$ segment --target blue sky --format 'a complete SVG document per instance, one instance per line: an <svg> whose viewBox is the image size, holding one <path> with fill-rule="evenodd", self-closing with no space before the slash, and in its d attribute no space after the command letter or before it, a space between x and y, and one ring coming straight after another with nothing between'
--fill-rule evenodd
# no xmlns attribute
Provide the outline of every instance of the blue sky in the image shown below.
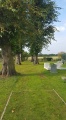
<svg viewBox="0 0 66 120"><path fill-rule="evenodd" d="M66 0L54 0L57 6L61 7L63 9L59 10L60 15L58 16L58 20L61 22L58 22L54 23L55 27L58 27L56 28L60 31L59 32L55 32L55 37L56 41L52 41L51 44L50 46L49 44L48 50L43 49L42 52L44 54L52 54L52 53L56 54L63 51L64 52L66 52Z"/></svg>

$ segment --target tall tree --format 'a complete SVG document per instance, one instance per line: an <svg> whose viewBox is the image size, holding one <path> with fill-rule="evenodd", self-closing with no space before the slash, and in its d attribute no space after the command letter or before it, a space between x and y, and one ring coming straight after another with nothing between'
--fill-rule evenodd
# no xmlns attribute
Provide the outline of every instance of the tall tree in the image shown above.
<svg viewBox="0 0 66 120"><path fill-rule="evenodd" d="M55 28L53 24L54 21L57 21L58 12L56 11L60 8L56 7L55 2L54 2L50 0L36 0L36 1L34 0L34 6L36 10L37 11L33 14L31 14L31 18L34 25L34 27L36 32L32 38L29 44L28 44L30 47L30 52L33 56L34 54L34 63L37 64L38 62L38 60L37 58L39 51L40 53L43 47L47 47L48 44L51 43L52 38L54 41L54 36ZM37 12L40 11L39 13Z"/></svg>
<svg viewBox="0 0 66 120"><path fill-rule="evenodd" d="M18 44L21 33L24 36L26 36L26 31L28 26L28 22L29 22L27 18L27 13L26 11L27 3L22 0L18 1L20 0L14 0L16 1L10 0L1 0L0 3L0 46L2 49L3 65L1 73L3 75L12 75L16 73L14 62L12 52L14 47L16 48L15 46Z"/></svg>
<svg viewBox="0 0 66 120"><path fill-rule="evenodd" d="M29 1L23 0L0 0L0 46L2 49L3 62L2 75L12 75L16 73L15 67L13 59L13 49L18 43L20 46L22 39L19 39L22 34L23 37L26 41L27 44L28 42L31 49L35 46L35 49L33 49L33 52L36 57L37 57L39 51L41 50L42 46L46 46L47 44L51 42L51 38L53 38L54 28L51 24L52 23L56 20L57 15L58 15L56 10L55 3L51 1L47 0L28 0ZM38 49L39 48L41 49Z"/></svg>

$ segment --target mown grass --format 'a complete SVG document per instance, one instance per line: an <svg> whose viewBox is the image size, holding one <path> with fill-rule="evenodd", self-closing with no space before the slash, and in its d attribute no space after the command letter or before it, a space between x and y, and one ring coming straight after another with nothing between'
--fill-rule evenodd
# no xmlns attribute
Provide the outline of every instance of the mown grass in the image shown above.
<svg viewBox="0 0 66 120"><path fill-rule="evenodd" d="M43 66L43 62L42 62L38 65L34 65L30 62L23 62L22 65L16 65L16 69L20 74L18 76L8 77L0 77L0 117L2 113L8 98L12 90L13 90L13 92L10 100L4 115L3 118L3 120L65 120L66 118L66 106L58 96L54 93L53 89L55 89L58 93L63 99L66 103L66 84L62 79L61 77L64 76L66 76L66 70L58 70L57 73L51 73L51 72L44 69Z"/></svg>
<svg viewBox="0 0 66 120"><path fill-rule="evenodd" d="M66 67L66 62L61 66Z"/></svg>

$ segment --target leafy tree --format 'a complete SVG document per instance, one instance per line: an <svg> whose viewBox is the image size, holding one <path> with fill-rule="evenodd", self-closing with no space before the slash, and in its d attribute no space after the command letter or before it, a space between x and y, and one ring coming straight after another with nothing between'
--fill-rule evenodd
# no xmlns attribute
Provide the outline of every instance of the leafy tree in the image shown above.
<svg viewBox="0 0 66 120"><path fill-rule="evenodd" d="M62 60L62 61L66 61L66 53L65 52L61 52L59 53L58 54L59 58L63 59Z"/></svg>
<svg viewBox="0 0 66 120"><path fill-rule="evenodd" d="M3 75L12 75L16 73L13 57L14 48L16 51L16 46L20 46L21 45L23 40L27 43L29 44L31 51L32 49L34 54L37 58L38 53L41 49L42 47L47 45L47 44L51 42L51 39L53 39L53 34L55 29L54 28L51 24L52 23L56 20L57 13L56 8L54 5L54 2L52 2L48 0L44 1L36 0L27 0L29 1L23 0L0 0L0 46L2 49L3 63L3 67L1 73ZM35 46L35 49L32 48ZM20 51L18 50L17 50L18 52ZM19 47L18 48L19 50Z"/></svg>
<svg viewBox="0 0 66 120"><path fill-rule="evenodd" d="M23 50L22 51L22 61L24 61L28 59L29 55L29 53Z"/></svg>
<svg viewBox="0 0 66 120"><path fill-rule="evenodd" d="M22 1L24 0L17 1L19 0L12 1L14 0L1 0L0 3L0 46L2 49L3 63L3 67L1 73L3 75L12 75L16 73L15 68L13 57L13 52L14 48L16 49L17 44L20 44L21 39L19 39L21 36L22 34L24 39L24 36L26 36L27 31L26 33L29 23L29 22L27 18L27 14L26 9L27 5L26 2Z"/></svg>
<svg viewBox="0 0 66 120"><path fill-rule="evenodd" d="M53 22L58 20L57 19L58 14L57 9L58 9L60 8L56 7L55 2L54 2L50 0L36 0L36 1L34 0L34 6L36 10L36 12L30 16L32 20L33 25L34 23L34 29L35 27L36 34L34 34L34 37L33 35L31 39L30 37L30 43L27 45L30 46L30 52L33 57L34 54L34 59L35 57L34 62L35 64L39 63L37 58L38 54L39 53L40 53L43 47L47 47L49 43L51 43L52 38L54 41L54 37L55 27L53 26ZM37 14L37 13L39 10L40 12Z"/></svg>

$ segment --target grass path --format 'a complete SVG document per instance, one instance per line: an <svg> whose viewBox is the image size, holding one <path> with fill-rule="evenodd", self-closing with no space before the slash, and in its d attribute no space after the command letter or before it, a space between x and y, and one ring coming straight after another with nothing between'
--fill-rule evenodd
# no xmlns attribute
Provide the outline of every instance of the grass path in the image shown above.
<svg viewBox="0 0 66 120"><path fill-rule="evenodd" d="M61 77L66 75L66 71L61 70L61 72L59 69L58 73L54 74L53 74L48 71L44 70L43 65L43 63L41 63L38 65L33 65L32 63L28 62L23 62L21 66L17 65L16 68L16 70L21 74L13 77L5 78L0 77L0 117L2 113L6 104L11 91L13 90L13 92L6 110L4 116L3 115L3 120L38 120L65 120L66 118L66 106L61 99L57 96L53 90L54 88L63 99L66 103L66 83L63 82L61 78Z"/></svg>

